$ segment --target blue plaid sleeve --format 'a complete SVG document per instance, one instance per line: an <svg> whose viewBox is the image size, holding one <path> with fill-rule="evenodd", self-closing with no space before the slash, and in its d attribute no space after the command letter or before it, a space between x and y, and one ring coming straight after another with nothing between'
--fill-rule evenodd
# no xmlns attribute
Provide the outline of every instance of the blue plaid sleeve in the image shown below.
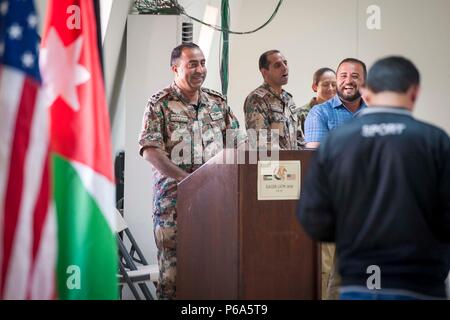
<svg viewBox="0 0 450 320"><path fill-rule="evenodd" d="M306 142L320 142L327 134L329 130L328 129L327 122L325 118L322 110L316 106L310 110L305 121L305 138Z"/></svg>

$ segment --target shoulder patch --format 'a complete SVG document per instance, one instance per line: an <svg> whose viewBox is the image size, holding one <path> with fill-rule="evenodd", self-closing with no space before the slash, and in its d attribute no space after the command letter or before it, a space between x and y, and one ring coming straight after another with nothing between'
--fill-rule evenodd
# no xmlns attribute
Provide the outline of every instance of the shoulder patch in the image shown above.
<svg viewBox="0 0 450 320"><path fill-rule="evenodd" d="M253 91L252 94L254 94L262 98L270 92L264 88L260 87L259 87Z"/></svg>
<svg viewBox="0 0 450 320"><path fill-rule="evenodd" d="M212 95L219 97L223 100L226 101L226 97L220 93L216 91L206 88L203 88L202 86L201 90L206 93Z"/></svg>
<svg viewBox="0 0 450 320"><path fill-rule="evenodd" d="M162 90L153 95L149 100L148 103L152 105L156 104L159 101L163 98L169 95L170 94L170 90L169 90L166 88Z"/></svg>

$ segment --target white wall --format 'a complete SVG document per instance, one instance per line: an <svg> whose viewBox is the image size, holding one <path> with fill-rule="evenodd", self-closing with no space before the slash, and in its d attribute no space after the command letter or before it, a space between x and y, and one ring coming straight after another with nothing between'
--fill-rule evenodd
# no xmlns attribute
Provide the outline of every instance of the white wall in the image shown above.
<svg viewBox="0 0 450 320"><path fill-rule="evenodd" d="M450 82L450 21L449 17L450 11L450 0L432 0L428 1L412 0L360 0L359 16L362 17L368 5L375 3L381 8L382 16L382 27L380 31L369 31L365 26L365 21L360 18L358 46L360 56L371 65L378 57L394 54L401 54L411 59L420 70L422 78L422 91L414 114L417 118L440 126L450 133L450 92L449 88Z"/></svg>
<svg viewBox="0 0 450 320"><path fill-rule="evenodd" d="M128 13L133 1L131 0L101 0L101 11L102 33L105 32L103 39L103 59L104 67L105 89L111 120L113 158L119 151L124 150L125 146L125 89L124 80L125 58L126 24Z"/></svg>

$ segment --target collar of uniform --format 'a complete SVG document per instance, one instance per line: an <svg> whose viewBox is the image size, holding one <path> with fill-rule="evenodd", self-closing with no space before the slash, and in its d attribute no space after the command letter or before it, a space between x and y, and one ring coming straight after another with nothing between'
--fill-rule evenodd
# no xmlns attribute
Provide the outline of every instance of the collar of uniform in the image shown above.
<svg viewBox="0 0 450 320"><path fill-rule="evenodd" d="M207 105L209 101L207 93L206 93L202 90L200 90L199 97L199 105Z"/></svg>
<svg viewBox="0 0 450 320"><path fill-rule="evenodd" d="M273 95L279 98L283 96L282 95L284 91L283 88L281 93L280 95L276 94L272 88L271 89L270 85L265 82L264 82L262 86L263 87L267 90Z"/></svg>
<svg viewBox="0 0 450 320"><path fill-rule="evenodd" d="M378 106L373 106L366 108L358 113L358 116L362 116L367 114L380 113L386 113L399 114L403 115L412 116L412 112L404 107L398 106L398 107Z"/></svg>
<svg viewBox="0 0 450 320"><path fill-rule="evenodd" d="M270 86L270 85L265 82L264 82L262 86L260 87L262 87L268 91L274 96L279 99L285 101L283 100L288 100L290 96L289 92L288 94L283 88L280 95L276 94Z"/></svg>
<svg viewBox="0 0 450 320"><path fill-rule="evenodd" d="M177 86L175 82L173 82L171 86L176 96L186 105L191 105L190 100L185 97L181 91L181 89ZM202 92L200 89L199 96L201 100Z"/></svg>

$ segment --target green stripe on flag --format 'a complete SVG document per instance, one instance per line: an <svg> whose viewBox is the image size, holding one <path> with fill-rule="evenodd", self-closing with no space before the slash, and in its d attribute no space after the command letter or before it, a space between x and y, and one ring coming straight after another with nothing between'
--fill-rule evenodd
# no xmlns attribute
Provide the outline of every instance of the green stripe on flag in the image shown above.
<svg viewBox="0 0 450 320"><path fill-rule="evenodd" d="M118 299L117 270L117 246L114 232L110 227L96 202L83 185L81 180L73 166L65 159L53 153L52 157L53 165L53 184L57 215L58 241L57 286L59 299Z"/></svg>

